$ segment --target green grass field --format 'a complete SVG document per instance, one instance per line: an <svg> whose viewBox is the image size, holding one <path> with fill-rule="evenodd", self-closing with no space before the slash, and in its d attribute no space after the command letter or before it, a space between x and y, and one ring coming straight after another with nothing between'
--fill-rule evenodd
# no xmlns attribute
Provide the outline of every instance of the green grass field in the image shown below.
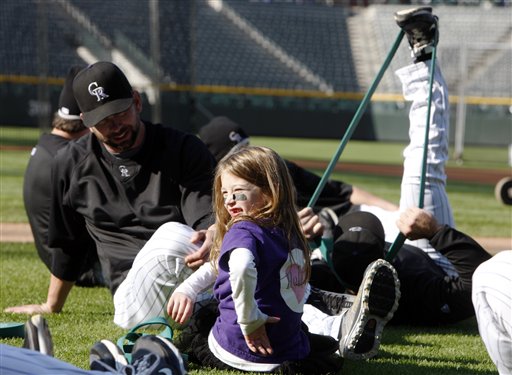
<svg viewBox="0 0 512 375"><path fill-rule="evenodd" d="M386 327L380 353L377 358L367 361L345 361L344 374L376 374L454 375L493 374L497 373L479 337L475 319L470 319L455 325L435 328L401 327ZM56 357L72 363L83 368L88 368L88 352L93 343L104 338L116 341L124 332L112 323L113 308L109 291L101 288L77 288L73 289L63 312L56 315L47 316L56 347ZM49 273L37 257L33 244L0 243L0 290L1 310L12 305L43 302L46 296ZM494 197L494 186L478 184L449 183L448 190L459 229L475 236L488 236L511 237L511 208L498 203ZM29 147L22 150L0 149L0 222L27 222L21 198L23 174L29 155ZM275 149L287 158L330 160L338 145L337 141L274 139L254 137L253 144L266 145ZM384 144L361 142L350 142L340 160L397 164L401 164L401 144ZM340 175L333 173L334 178L339 178L393 201L398 202L400 178L372 176L354 173ZM465 153L466 161L462 168L471 168L483 167L503 170L505 175L509 172L506 148L468 148ZM23 130L0 127L0 145L31 147L39 134L36 130ZM25 321L25 316L0 312L0 322ZM192 368L190 374L230 374L226 372ZM0 342L17 346L21 346L22 340L2 338Z"/></svg>
<svg viewBox="0 0 512 375"><path fill-rule="evenodd" d="M346 361L342 373L351 374L380 375L384 374L403 375L472 375L497 374L479 337L475 319L470 319L455 325L435 328L422 328L403 326L385 328L379 357L366 361ZM72 291L63 312L59 314L46 316L54 339L56 357L72 363L82 368L88 368L89 349L94 342L103 339L108 339L116 342L125 332L112 323L113 309L109 292L103 288L83 288L75 287ZM40 302L44 301L48 284L48 272L36 256L33 244L22 244L2 243L0 255L1 310L8 306ZM25 322L25 316L0 312L0 322ZM237 373L192 368L191 374L224 374ZM0 342L16 346L22 346L22 339L16 338L7 339L3 338Z"/></svg>

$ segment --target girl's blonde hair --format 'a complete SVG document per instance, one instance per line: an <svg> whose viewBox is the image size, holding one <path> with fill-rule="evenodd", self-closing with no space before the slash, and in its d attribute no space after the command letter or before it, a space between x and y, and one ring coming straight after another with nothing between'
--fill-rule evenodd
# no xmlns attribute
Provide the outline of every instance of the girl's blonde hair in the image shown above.
<svg viewBox="0 0 512 375"><path fill-rule="evenodd" d="M213 208L216 218L215 224L216 228L210 258L216 269L221 246L225 233L235 222L243 220L251 220L261 226L281 228L286 234L289 244L289 252L297 247L303 250L305 261L305 278L302 283L308 282L311 273L310 260L310 249L301 227L297 212L296 199L296 192L285 162L276 152L269 148L256 146L246 146L223 158L217 166L214 179L213 196ZM228 173L245 180L261 189L266 205L252 212L250 216L238 216L232 219L225 207L222 189L221 177L222 173Z"/></svg>

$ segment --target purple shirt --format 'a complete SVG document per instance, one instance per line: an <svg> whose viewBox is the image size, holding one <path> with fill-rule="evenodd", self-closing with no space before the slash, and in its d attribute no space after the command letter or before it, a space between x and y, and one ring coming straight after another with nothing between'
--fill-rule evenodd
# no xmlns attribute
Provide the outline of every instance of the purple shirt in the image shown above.
<svg viewBox="0 0 512 375"><path fill-rule="evenodd" d="M282 230L278 228L266 228L249 221L235 223L226 234L223 241L219 261L219 273L214 286L214 295L218 299L220 315L215 322L212 332L218 344L227 351L238 357L251 362L262 363L281 363L288 360L295 361L305 358L309 353L309 340L301 328L301 320L305 297L306 284L299 285L303 278L304 271L303 267L304 261L302 250L295 248L290 254L288 241ZM245 248L250 250L254 257L254 261L257 272L255 298L258 308L265 314L282 318L278 323L266 325L266 329L274 354L268 356L264 356L251 352L247 346L237 319L229 276L228 262L231 252L234 248Z"/></svg>

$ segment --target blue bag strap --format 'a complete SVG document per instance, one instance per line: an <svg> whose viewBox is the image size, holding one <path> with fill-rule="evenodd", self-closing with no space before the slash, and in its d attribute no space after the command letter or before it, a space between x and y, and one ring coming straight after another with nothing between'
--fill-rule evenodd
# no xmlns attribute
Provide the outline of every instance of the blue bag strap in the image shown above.
<svg viewBox="0 0 512 375"><path fill-rule="evenodd" d="M138 331L142 328L154 325L161 325L166 326L158 335L172 341L173 337L173 332L172 328L166 318L160 317L156 317L140 323L135 326L131 329L124 335L118 339L117 344L121 349L125 355L129 363L131 362L131 353L136 340L142 336L147 334Z"/></svg>

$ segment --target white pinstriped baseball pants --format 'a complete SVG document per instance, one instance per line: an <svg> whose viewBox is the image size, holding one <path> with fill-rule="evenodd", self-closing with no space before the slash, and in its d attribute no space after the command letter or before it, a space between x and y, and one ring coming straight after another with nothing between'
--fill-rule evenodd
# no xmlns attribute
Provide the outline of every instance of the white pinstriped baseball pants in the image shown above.
<svg viewBox="0 0 512 375"><path fill-rule="evenodd" d="M490 356L501 375L512 374L512 278L511 274L512 266L512 250L500 252L490 259L480 265L473 274L472 300L474 306L480 334Z"/></svg>
<svg viewBox="0 0 512 375"><path fill-rule="evenodd" d="M184 257L198 250L199 246L190 242L190 238L195 231L191 227L175 222L170 222L161 225L137 255L132 266L126 278L120 285L114 295L114 304L115 310L114 323L125 329L131 328L137 324L158 316L167 317L166 307L168 299L176 287L194 271L185 265Z"/></svg>
<svg viewBox="0 0 512 375"><path fill-rule="evenodd" d="M403 95L406 101L412 101L409 113L409 144L404 150L404 168L401 186L400 212L409 207L419 207L420 187L428 106L430 70L431 60L425 62L415 63L400 69L395 72L402 84ZM447 86L443 77L440 67L436 64L431 97L430 120L426 166L423 208L427 211L431 212L439 223L455 227L452 210L446 191L446 183L445 164L449 157L448 143L449 129L449 106ZM447 274L454 277L458 275L455 269L446 257L434 250L426 239L405 242L424 249L435 262L442 267ZM386 241L393 243L398 233L398 228L393 234L390 230L386 235Z"/></svg>

